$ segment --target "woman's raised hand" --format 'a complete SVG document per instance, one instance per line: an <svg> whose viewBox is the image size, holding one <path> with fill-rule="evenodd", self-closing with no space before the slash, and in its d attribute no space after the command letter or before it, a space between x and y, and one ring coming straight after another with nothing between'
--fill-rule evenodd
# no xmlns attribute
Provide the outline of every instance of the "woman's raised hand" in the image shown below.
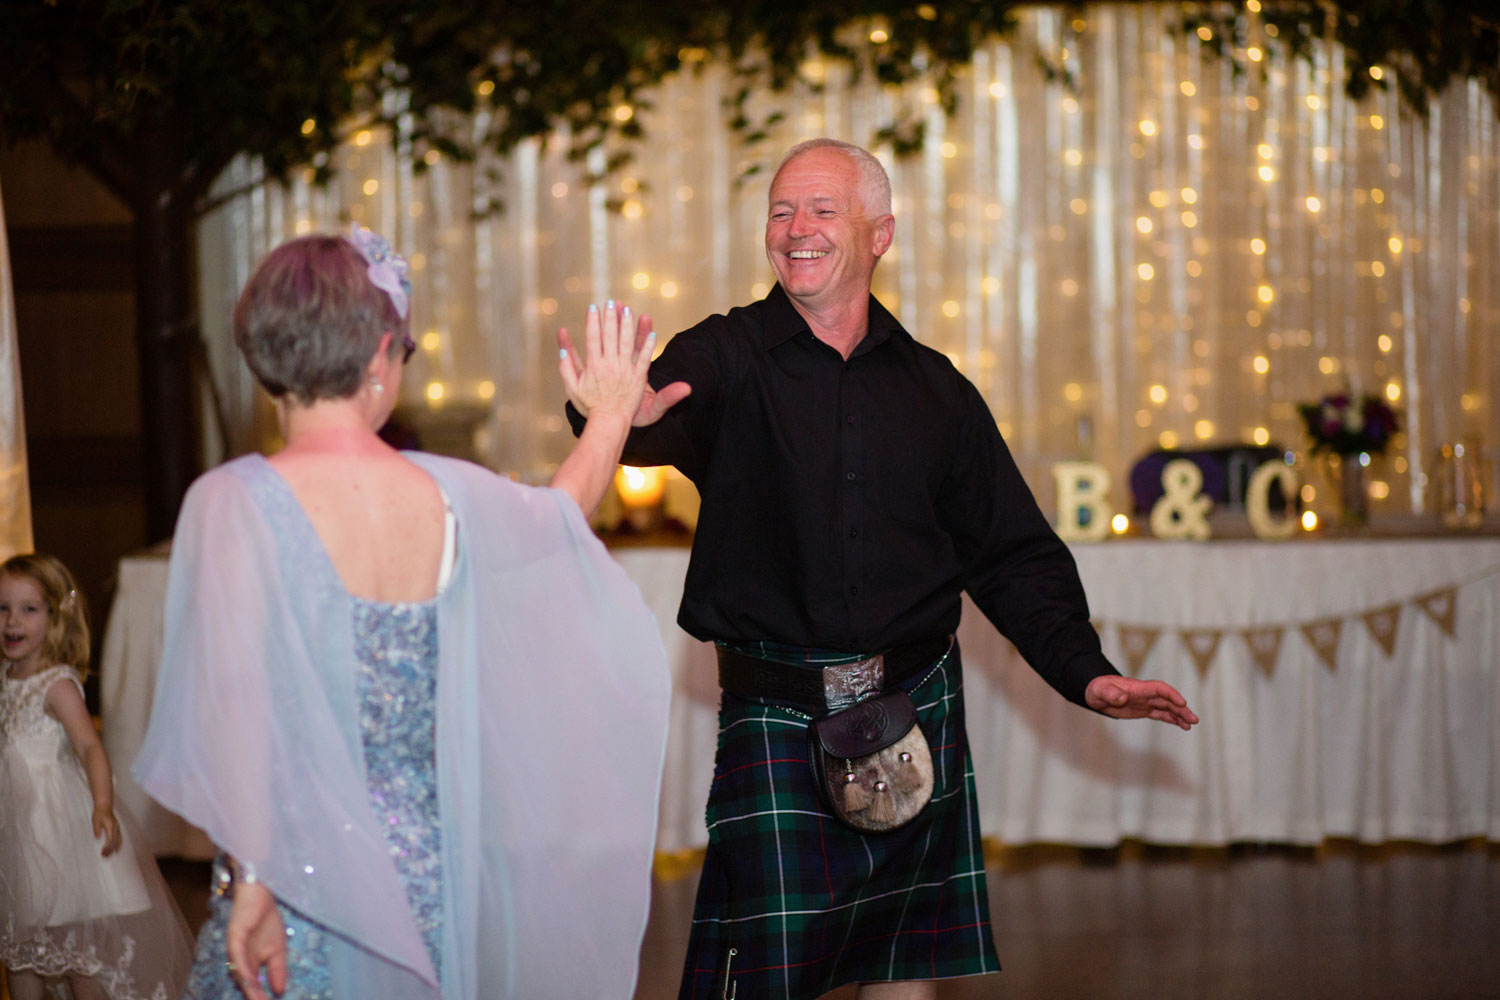
<svg viewBox="0 0 1500 1000"><path fill-rule="evenodd" d="M655 391L645 383L655 341L650 317L642 315L638 319L628 307L620 308L611 300L602 311L591 305L586 319L584 352L580 354L566 328L559 328L560 370L570 401L585 418L595 413L625 415L632 426L644 426L655 422L673 405L689 394L690 388L685 382L676 382Z"/></svg>

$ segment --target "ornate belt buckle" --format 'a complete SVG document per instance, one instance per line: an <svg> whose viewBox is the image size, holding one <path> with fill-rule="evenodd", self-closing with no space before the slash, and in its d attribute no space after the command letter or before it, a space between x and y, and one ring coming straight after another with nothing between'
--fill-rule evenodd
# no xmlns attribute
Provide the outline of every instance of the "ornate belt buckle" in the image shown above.
<svg viewBox="0 0 1500 1000"><path fill-rule="evenodd" d="M823 666L822 671L825 701L829 711L837 711L854 704L867 695L880 692L884 686L884 654L877 654L871 657L851 663Z"/></svg>

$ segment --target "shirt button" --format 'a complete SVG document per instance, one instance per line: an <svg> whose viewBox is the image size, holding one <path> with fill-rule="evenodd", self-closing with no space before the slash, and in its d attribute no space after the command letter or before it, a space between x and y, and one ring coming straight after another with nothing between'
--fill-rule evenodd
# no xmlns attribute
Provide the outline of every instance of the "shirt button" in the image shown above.
<svg viewBox="0 0 1500 1000"><path fill-rule="evenodd" d="M856 528L851 528L848 533L850 538L857 538L859 535L859 530L856 526Z"/></svg>
<svg viewBox="0 0 1500 1000"><path fill-rule="evenodd" d="M854 481L856 478L856 473L852 471L846 473L846 480L850 481Z"/></svg>
<svg viewBox="0 0 1500 1000"><path fill-rule="evenodd" d="M859 592L859 589L858 585L850 585L849 592L851 596L857 596Z"/></svg>
<svg viewBox="0 0 1500 1000"><path fill-rule="evenodd" d="M851 425L855 423L855 417L852 415L846 415L846 423Z"/></svg>

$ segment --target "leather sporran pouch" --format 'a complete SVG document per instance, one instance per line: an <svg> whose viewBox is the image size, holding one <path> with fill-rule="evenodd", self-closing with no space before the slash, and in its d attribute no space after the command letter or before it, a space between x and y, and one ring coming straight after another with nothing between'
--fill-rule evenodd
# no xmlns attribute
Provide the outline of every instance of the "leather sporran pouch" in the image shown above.
<svg viewBox="0 0 1500 1000"><path fill-rule="evenodd" d="M905 691L895 690L814 720L809 725L809 756L817 787L826 807L844 824L860 832L885 832L901 827L917 816L931 799L934 779L930 748L917 721L916 707Z"/></svg>

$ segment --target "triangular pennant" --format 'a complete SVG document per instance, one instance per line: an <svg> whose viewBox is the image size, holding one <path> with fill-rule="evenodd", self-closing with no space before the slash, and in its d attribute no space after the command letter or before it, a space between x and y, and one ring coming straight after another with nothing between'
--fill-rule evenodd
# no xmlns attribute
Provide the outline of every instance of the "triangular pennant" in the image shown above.
<svg viewBox="0 0 1500 1000"><path fill-rule="evenodd" d="M1337 669L1336 657L1342 623L1339 618L1330 618L1301 625L1301 631L1320 658L1331 672Z"/></svg>
<svg viewBox="0 0 1500 1000"><path fill-rule="evenodd" d="M1455 637L1456 603L1456 587L1451 586L1416 598L1416 602L1441 629L1450 637Z"/></svg>
<svg viewBox="0 0 1500 1000"><path fill-rule="evenodd" d="M1137 676L1141 667L1153 646L1161 630L1157 628L1125 626L1121 625L1119 629L1121 644L1125 660L1127 673L1133 677Z"/></svg>
<svg viewBox="0 0 1500 1000"><path fill-rule="evenodd" d="M1246 629L1241 632L1253 660L1266 677L1271 677L1278 656L1283 634L1283 626L1268 626L1264 627Z"/></svg>
<svg viewBox="0 0 1500 1000"><path fill-rule="evenodd" d="M1387 656L1392 655L1396 641L1400 609L1400 604L1394 604L1372 610L1361 617L1372 636Z"/></svg>
<svg viewBox="0 0 1500 1000"><path fill-rule="evenodd" d="M1182 633L1182 640L1200 675L1205 676L1223 635L1222 629L1185 629Z"/></svg>

